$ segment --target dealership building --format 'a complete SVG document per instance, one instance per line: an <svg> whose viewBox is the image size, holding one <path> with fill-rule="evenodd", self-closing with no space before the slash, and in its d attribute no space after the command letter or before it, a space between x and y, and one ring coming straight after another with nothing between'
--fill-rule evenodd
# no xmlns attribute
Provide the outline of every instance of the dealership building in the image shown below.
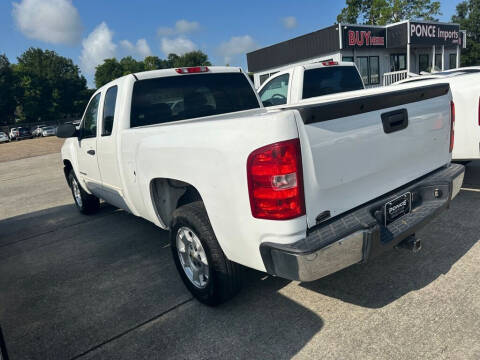
<svg viewBox="0 0 480 360"><path fill-rule="evenodd" d="M328 61L346 61L355 62L366 86L371 87L388 85L394 82L422 72L439 71L459 67L460 61L460 49L465 46L466 33L460 29L458 24L448 23L416 21L407 21L381 26L338 24L289 40L256 50L247 54L248 71L254 74L254 83L257 88L272 75L289 67L309 63Z"/></svg>

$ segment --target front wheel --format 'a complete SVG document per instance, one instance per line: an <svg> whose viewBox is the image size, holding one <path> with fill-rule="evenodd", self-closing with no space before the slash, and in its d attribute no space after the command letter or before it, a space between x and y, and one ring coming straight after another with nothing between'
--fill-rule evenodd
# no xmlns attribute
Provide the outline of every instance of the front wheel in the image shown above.
<svg viewBox="0 0 480 360"><path fill-rule="evenodd" d="M73 197L77 208L81 213L86 214L91 214L97 211L99 207L99 199L93 195L89 194L83 190L73 170L71 170L68 177L68 182L70 186Z"/></svg>
<svg viewBox="0 0 480 360"><path fill-rule="evenodd" d="M202 303L213 306L217 305L230 299L240 290L242 281L241 266L227 259L216 239L203 204L200 200L180 207L174 211L170 237L172 254L178 271L184 283L191 293Z"/></svg>

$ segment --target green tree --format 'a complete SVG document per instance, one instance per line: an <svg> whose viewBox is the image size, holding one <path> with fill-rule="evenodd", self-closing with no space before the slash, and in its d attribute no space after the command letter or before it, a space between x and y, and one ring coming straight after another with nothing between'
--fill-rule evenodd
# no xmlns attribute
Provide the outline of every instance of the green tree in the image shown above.
<svg viewBox="0 0 480 360"><path fill-rule="evenodd" d="M428 20L436 20L436 16L441 15L440 10L440 2L429 0L346 0L346 6L337 17L337 22L354 24L359 23L374 25L384 25L388 23L398 22L409 19Z"/></svg>
<svg viewBox="0 0 480 360"><path fill-rule="evenodd" d="M480 0L467 0L458 4L456 8L456 14L452 16L452 21L460 24L460 28L466 31L466 48L462 49L461 58L461 66L480 65Z"/></svg>
<svg viewBox="0 0 480 360"><path fill-rule="evenodd" d="M11 65L8 59L5 54L0 55L0 124L6 125L14 121L14 114L16 107L16 103L15 96L16 85L15 76Z"/></svg>
<svg viewBox="0 0 480 360"><path fill-rule="evenodd" d="M98 88L115 79L122 76L123 72L122 66L114 57L109 59L105 59L103 64L97 66L94 77L96 87Z"/></svg>
<svg viewBox="0 0 480 360"><path fill-rule="evenodd" d="M177 54L172 53L170 54L169 54L166 60L166 64L167 68L172 68L180 65L176 65L178 61L179 57Z"/></svg>
<svg viewBox="0 0 480 360"><path fill-rule="evenodd" d="M56 52L37 48L31 48L26 51L18 58L18 62L13 68L18 80L19 90L17 94L17 101L21 106L20 113L23 113L27 121L34 121L55 120L67 116L76 115L77 110L75 104L82 101L83 92L86 88L86 80L80 73L78 66L74 65L72 60L58 55Z"/></svg>
<svg viewBox="0 0 480 360"><path fill-rule="evenodd" d="M120 60L120 64L122 68L122 75L127 75L133 73L144 71L144 65L142 61L138 61L133 58L134 57L128 56L126 57L125 57Z"/></svg>
<svg viewBox="0 0 480 360"><path fill-rule="evenodd" d="M167 68L167 65L166 60L163 60L156 56L146 56L143 62L144 64L144 68L146 71L151 70L155 70L160 69Z"/></svg>
<svg viewBox="0 0 480 360"><path fill-rule="evenodd" d="M203 52L198 50L199 51L194 51L186 53L185 54L178 57L174 60L174 67L181 67L202 66L210 66L212 65L208 59L208 56L204 53Z"/></svg>
<svg viewBox="0 0 480 360"><path fill-rule="evenodd" d="M341 11L341 12L337 17L337 22L339 23L356 24L361 13L363 1L361 0L346 0L346 7L344 7Z"/></svg>

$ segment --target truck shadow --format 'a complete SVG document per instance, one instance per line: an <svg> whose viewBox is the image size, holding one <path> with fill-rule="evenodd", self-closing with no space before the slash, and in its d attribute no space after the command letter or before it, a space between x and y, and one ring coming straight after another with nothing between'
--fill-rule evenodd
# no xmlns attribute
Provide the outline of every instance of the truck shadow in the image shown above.
<svg viewBox="0 0 480 360"><path fill-rule="evenodd" d="M321 317L277 291L290 283L283 279L267 277L263 273L247 270L244 290L233 300L217 308L206 307L193 299L180 280L171 257L167 233L146 221L106 205L94 216L81 216L72 205L64 205L6 219L0 221L0 319L10 357L15 359L30 358L72 358L85 353L86 357L124 359L147 358L231 358L284 358L292 358L324 327Z"/></svg>
<svg viewBox="0 0 480 360"><path fill-rule="evenodd" d="M417 234L424 244L420 253L414 254L404 250L393 250L364 264L356 265L314 282L300 284L304 288L357 305L369 308L381 308L410 292L423 288L442 275L448 273L454 264L463 256L480 240L480 224L478 220L480 216L480 192L462 191L452 203L451 208L443 213Z"/></svg>
<svg viewBox="0 0 480 360"><path fill-rule="evenodd" d="M480 190L480 160L478 161L473 161L467 164L463 186L465 188Z"/></svg>

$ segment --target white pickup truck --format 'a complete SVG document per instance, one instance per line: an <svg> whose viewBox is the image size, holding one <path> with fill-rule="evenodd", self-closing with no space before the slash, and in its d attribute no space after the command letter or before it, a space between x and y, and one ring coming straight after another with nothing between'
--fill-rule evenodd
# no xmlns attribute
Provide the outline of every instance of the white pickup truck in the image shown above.
<svg viewBox="0 0 480 360"><path fill-rule="evenodd" d="M318 97L323 96L351 91L363 90L365 88L359 72L355 64L351 62L324 61L305 65L299 65L291 67L277 73L266 81L258 90L260 98L264 106L272 109L283 108L287 105L297 105L315 103L318 99ZM340 98L345 98L345 95L341 95Z"/></svg>
<svg viewBox="0 0 480 360"><path fill-rule="evenodd" d="M464 68L458 68L426 75L406 79L394 84L396 85L401 84L414 83L418 85L425 83L431 84L440 83L449 83L455 107L456 117L458 120L455 127L455 143L452 155L453 160L461 162L466 162L480 159L480 67L466 67Z"/></svg>
<svg viewBox="0 0 480 360"><path fill-rule="evenodd" d="M151 71L124 76L98 89L90 100L78 131L71 123L58 128L57 136L67 138L62 148L64 171L77 207L84 213L95 212L101 199L170 231L172 254L182 280L195 297L206 304L215 305L230 298L240 289L242 265L292 280L312 281L356 263L364 262L399 244L414 248L418 245L413 236L418 229L444 209L460 190L465 167L450 163L452 130L451 99L448 83L414 87L407 85L372 94L284 110L266 111L249 79L238 67L194 67Z"/></svg>

